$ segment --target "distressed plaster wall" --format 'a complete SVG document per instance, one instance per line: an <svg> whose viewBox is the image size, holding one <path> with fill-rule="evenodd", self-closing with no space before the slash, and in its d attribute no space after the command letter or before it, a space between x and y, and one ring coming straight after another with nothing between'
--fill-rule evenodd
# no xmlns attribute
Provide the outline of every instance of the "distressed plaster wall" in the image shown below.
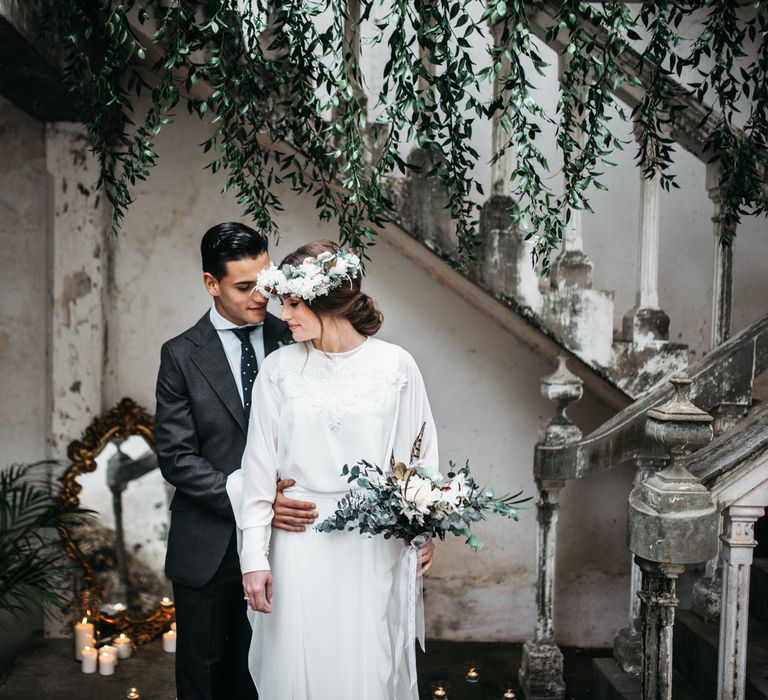
<svg viewBox="0 0 768 700"><path fill-rule="evenodd" d="M533 448L543 421L553 414L552 407L539 396L539 378L553 369L478 312L424 274L386 242L386 233L373 251L366 286L380 304L386 318L381 337L400 343L414 354L424 373L438 427L443 461L470 459L478 477L502 491L521 488L534 493L531 467ZM196 147L205 134L197 119L179 116L177 127L158 138L160 165L136 191L137 199L117 240L110 243L109 367L105 387L107 405L127 394L154 411L154 385L161 343L194 323L207 309L210 301L202 286L198 247L203 230L217 222L241 218L233 198L218 193L221 182L202 169L205 162ZM430 635L443 638L485 640L525 640L533 628L535 513L531 509L516 523L499 521L480 524L477 532L487 548L475 555L458 539L440 546L439 558L426 590ZM558 607L577 611L587 597L596 600L592 627L585 629L574 613L564 615L558 634L563 644L608 645L625 618L628 565L622 527L631 475L609 474L595 476L589 485L565 488L563 517L567 525L562 547L567 566L558 583ZM275 259L299 244L320 237L336 238L335 228L317 222L311 200L285 194L286 211L280 214L281 240L271 251ZM586 430L597 425L610 414L597 402L587 396L573 411ZM601 555L581 556L592 548L597 533L601 533Z"/></svg>
<svg viewBox="0 0 768 700"><path fill-rule="evenodd" d="M0 170L0 245L4 260L4 289L0 297L0 396L4 397L0 405L0 466L22 461L35 461L46 457L47 414L46 409L47 394L45 381L40 380L46 376L46 344L48 331L47 230L47 175L45 151L44 125L30 117L0 97L0 150L3 166Z"/></svg>
<svg viewBox="0 0 768 700"><path fill-rule="evenodd" d="M0 470L11 463L37 461L46 457L47 420L46 361L48 302L47 266L47 177L45 153L44 125L0 97L0 150L3 166L0 170L0 246L4 261L4 288L0 298L0 439ZM20 623L4 612L0 612L0 676L32 631L40 627L40 614L24 617Z"/></svg>

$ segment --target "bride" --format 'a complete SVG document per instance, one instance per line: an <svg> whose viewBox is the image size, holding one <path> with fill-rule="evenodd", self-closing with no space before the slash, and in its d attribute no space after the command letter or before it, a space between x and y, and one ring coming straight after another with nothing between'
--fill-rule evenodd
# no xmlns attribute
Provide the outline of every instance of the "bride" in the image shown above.
<svg viewBox="0 0 768 700"><path fill-rule="evenodd" d="M277 479L293 479L297 483L284 494L314 503L320 521L329 515L349 485L340 470L361 460L384 466L392 456L406 461L420 428L425 424L419 463L422 468L438 471L437 438L422 378L412 357L400 347L373 338L383 320L372 299L361 291L360 259L327 240L302 246L259 276L259 291L281 298L283 316L296 342L267 356L254 383L252 409L242 467L229 479L228 488L242 534L241 563L244 590L253 629L249 663L261 700L417 700L418 692L404 661L414 640L403 637L402 605L395 601L398 561L403 542L361 536L358 532L318 533L313 527L297 534L270 528ZM420 576L431 566L433 543L419 549Z"/></svg>

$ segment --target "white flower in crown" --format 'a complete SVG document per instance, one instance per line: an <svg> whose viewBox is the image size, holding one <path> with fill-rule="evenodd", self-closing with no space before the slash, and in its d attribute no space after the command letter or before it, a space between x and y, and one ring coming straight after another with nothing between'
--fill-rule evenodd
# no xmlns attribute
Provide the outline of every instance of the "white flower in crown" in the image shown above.
<svg viewBox="0 0 768 700"><path fill-rule="evenodd" d="M294 296L310 301L318 296L326 295L346 281L352 282L361 269L360 259L357 255L342 251L335 253L325 251L315 258L309 257L296 266L285 264L281 269L272 264L260 273L257 279L257 288L265 296Z"/></svg>

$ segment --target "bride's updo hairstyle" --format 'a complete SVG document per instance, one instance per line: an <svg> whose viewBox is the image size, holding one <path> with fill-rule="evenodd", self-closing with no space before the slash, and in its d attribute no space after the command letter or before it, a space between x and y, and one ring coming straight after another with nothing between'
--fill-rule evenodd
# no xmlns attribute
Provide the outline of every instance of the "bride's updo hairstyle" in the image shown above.
<svg viewBox="0 0 768 700"><path fill-rule="evenodd" d="M318 296L307 303L314 312L320 315L343 317L348 319L357 332L365 336L375 335L382 325L383 317L372 298L361 291L362 274L358 273L351 282L345 281L326 295ZM320 240L303 245L285 257L279 265L280 269L286 264L298 266L308 257L315 258L324 252L336 253L341 250L337 244L329 240Z"/></svg>

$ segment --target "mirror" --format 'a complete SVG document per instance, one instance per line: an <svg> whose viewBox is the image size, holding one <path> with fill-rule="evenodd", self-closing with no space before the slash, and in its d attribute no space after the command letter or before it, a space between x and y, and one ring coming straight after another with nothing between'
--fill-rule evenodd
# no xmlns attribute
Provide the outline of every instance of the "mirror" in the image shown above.
<svg viewBox="0 0 768 700"><path fill-rule="evenodd" d="M80 439L70 444L68 454L71 464L62 478L63 486L60 498L70 505L78 505L90 513L62 524L60 530L68 555L82 566L82 579L78 584L79 599L83 615L100 624L105 633L124 632L140 643L150 640L166 630L173 616L170 584L163 572L172 488L162 479L154 449L154 418L132 400L125 398L109 413L94 420Z"/></svg>

